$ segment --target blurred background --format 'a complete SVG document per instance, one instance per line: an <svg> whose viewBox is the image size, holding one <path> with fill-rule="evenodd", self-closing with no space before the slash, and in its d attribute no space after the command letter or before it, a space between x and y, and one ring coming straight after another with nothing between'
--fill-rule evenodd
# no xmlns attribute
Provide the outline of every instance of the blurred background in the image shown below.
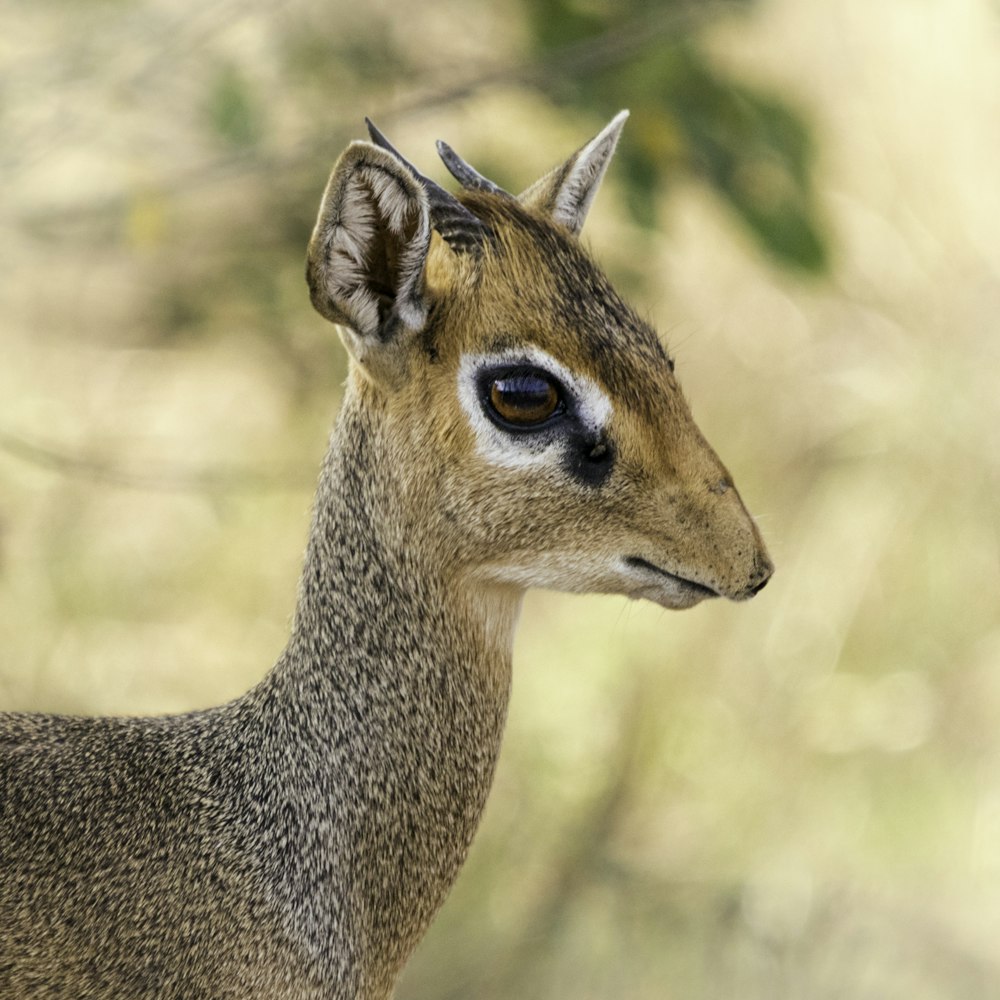
<svg viewBox="0 0 1000 1000"><path fill-rule="evenodd" d="M248 689L281 651L292 609L313 487L346 368L334 331L311 312L302 275L305 246L329 167L369 114L422 170L443 181L432 140L442 136L503 186L518 191L592 135L622 106L633 112L585 235L621 290L663 331L698 420L759 517L779 572L752 605L709 604L679 615L615 599L530 594L519 634L507 741L486 818L459 884L400 984L399 1000L479 998L850 998L1000 998L1000 8L994 0L625 0L350 2L346 0L6 0L0 24L0 707L86 713L152 713L212 705Z"/></svg>

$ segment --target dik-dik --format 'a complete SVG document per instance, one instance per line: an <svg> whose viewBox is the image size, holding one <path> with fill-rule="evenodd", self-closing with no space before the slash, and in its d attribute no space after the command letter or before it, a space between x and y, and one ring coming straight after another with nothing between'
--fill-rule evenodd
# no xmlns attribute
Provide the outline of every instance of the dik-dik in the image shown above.
<svg viewBox="0 0 1000 1000"><path fill-rule="evenodd" d="M507 709L513 629L527 587L618 593L681 609L718 595L741 601L758 592L773 571L765 547L727 472L692 420L668 355L653 330L624 303L577 240L624 123L623 112L589 143L518 197L505 193L440 143L441 157L463 187L457 199L413 169L372 126L372 142L352 142L333 169L308 250L307 277L313 303L339 330L352 362L344 402L321 474L289 644L275 666L253 690L225 706L184 715L152 718L84 718L28 714L0 715L0 998L235 1000L384 999L446 895L466 855L491 785Z"/></svg>

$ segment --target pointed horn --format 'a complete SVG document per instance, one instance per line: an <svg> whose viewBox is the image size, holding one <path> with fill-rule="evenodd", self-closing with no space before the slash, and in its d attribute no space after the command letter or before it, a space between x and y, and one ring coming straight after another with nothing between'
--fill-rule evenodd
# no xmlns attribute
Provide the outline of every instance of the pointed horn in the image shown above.
<svg viewBox="0 0 1000 1000"><path fill-rule="evenodd" d="M481 221L452 195L417 170L388 140L367 116L365 122L373 142L397 158L423 187L427 194L433 227L454 251L465 252L480 248L490 231Z"/></svg>
<svg viewBox="0 0 1000 1000"><path fill-rule="evenodd" d="M509 193L475 170L470 164L457 154L451 146L442 140L438 140L436 144L439 155L452 176L466 189L479 190L508 197L513 197Z"/></svg>

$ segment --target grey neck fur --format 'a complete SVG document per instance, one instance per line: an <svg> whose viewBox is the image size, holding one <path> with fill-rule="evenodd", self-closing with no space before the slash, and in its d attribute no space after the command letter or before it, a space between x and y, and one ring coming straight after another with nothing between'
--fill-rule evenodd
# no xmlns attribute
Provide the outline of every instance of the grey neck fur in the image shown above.
<svg viewBox="0 0 1000 1000"><path fill-rule="evenodd" d="M335 957L356 954L361 969L380 980L375 991L386 990L444 898L463 861L485 803L500 746L509 690L511 638L519 600L473 593L428 566L429 540L414 536L401 522L401 482L376 408L356 404L349 392L322 472L291 640L275 670L246 700L260 712L276 715L296 733L282 780L302 785L291 804L307 813L300 821L332 839L322 873L308 869L319 856L303 857L304 870L285 874L300 902L329 907L329 917L310 916L314 926L296 928L313 938L312 947ZM317 901L316 878L325 885Z"/></svg>

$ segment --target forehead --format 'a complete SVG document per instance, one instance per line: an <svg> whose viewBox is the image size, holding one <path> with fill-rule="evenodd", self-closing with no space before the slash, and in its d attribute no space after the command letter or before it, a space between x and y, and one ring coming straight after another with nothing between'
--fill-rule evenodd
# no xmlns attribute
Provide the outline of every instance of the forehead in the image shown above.
<svg viewBox="0 0 1000 1000"><path fill-rule="evenodd" d="M558 358L565 365L595 378L624 403L645 409L650 402L650 386L662 386L670 371L666 353L654 331L628 306L575 238L512 201L472 196L467 205L494 230L495 239L477 263L475 287L470 289L476 351L505 351L529 342Z"/></svg>

